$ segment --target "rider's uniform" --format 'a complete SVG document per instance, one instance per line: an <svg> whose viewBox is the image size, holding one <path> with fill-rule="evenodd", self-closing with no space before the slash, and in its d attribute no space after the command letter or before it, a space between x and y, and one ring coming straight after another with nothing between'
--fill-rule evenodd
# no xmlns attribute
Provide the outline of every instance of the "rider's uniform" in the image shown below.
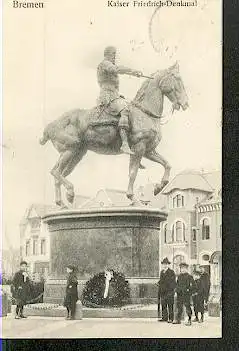
<svg viewBox="0 0 239 351"><path fill-rule="evenodd" d="M110 106L112 110L116 112L117 114L121 114L119 121L119 127L124 128L129 128L128 116L129 112L128 106L126 101L119 93L119 84L118 67L110 61L105 59L98 65L97 72L97 77L98 83L100 87L100 93L97 102L99 105ZM126 113L121 113L124 111Z"/></svg>

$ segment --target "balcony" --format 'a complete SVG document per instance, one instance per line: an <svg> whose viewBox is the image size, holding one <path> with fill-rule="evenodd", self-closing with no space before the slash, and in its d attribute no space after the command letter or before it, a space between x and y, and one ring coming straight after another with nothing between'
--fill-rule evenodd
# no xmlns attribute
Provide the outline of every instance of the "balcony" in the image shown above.
<svg viewBox="0 0 239 351"><path fill-rule="evenodd" d="M173 241L165 243L165 245L168 245L176 247L184 247L188 246L188 241Z"/></svg>

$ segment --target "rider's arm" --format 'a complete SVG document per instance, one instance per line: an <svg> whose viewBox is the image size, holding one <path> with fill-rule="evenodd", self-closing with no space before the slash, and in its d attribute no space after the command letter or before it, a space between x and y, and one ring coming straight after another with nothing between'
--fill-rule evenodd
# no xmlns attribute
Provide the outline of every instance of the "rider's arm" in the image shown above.
<svg viewBox="0 0 239 351"><path fill-rule="evenodd" d="M137 76L141 76L143 74L140 71L133 69L123 66L117 66L117 72L120 74L125 74Z"/></svg>
<svg viewBox="0 0 239 351"><path fill-rule="evenodd" d="M137 70L133 69L123 66L117 66L112 63L108 61L104 61L101 65L103 66L101 66L103 70L108 72L111 73L125 74L137 76L142 76L142 72L141 72Z"/></svg>

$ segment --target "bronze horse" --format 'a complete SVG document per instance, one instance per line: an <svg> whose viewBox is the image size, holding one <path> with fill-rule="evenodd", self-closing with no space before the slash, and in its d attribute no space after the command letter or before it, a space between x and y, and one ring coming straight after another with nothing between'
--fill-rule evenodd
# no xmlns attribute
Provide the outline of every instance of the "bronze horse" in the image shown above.
<svg viewBox="0 0 239 351"><path fill-rule="evenodd" d="M143 83L132 102L130 102L130 121L131 125L129 141L135 155L130 155L129 174L129 181L127 193L127 197L133 202L137 201L133 188L138 171L141 166L141 160L143 157L160 164L164 167L164 174L160 184L155 184L154 195L158 194L165 186L168 182L171 168L169 164L156 150L161 138L160 118L162 117L164 96L167 96L172 103L173 110L187 109L188 105L188 99L179 71L179 65L177 63L169 68L155 73ZM76 109L65 114L56 120L46 126L43 136L40 140L40 144L44 145L49 139L60 154L60 158L54 167L51 172L55 180L55 201L57 205L64 206L61 196L61 185L65 186L67 200L72 204L74 199L74 187L66 178L74 169L89 149L90 150L102 154L116 155L121 153L120 149L121 141L117 126L117 121L118 117L106 110L99 111L99 107L91 110Z"/></svg>

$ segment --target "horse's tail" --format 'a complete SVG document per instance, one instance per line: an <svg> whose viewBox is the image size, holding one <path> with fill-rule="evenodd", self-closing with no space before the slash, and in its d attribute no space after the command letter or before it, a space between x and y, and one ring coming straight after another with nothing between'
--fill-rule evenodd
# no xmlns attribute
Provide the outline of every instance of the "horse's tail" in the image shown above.
<svg viewBox="0 0 239 351"><path fill-rule="evenodd" d="M43 136L40 138L39 142L41 145L45 145L50 138L49 134L47 130L47 129L46 127L43 133Z"/></svg>

